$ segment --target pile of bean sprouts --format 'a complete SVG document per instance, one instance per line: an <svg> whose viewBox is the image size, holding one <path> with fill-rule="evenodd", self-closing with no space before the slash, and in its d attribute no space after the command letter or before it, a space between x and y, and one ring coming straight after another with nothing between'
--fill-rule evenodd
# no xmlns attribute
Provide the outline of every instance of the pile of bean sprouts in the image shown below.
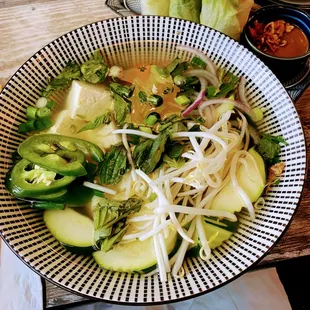
<svg viewBox="0 0 310 310"><path fill-rule="evenodd" d="M210 247L203 226L203 217L208 216L237 221L236 215L225 211L209 209L213 199L227 183L231 182L242 199L244 206L248 211L251 219L255 217L254 208L249 198L239 185L236 174L240 166L244 165L246 169L249 158L253 161L254 167L258 170L255 160L248 152L250 138L246 118L243 113L250 113L250 106L246 101L244 89L245 79L241 78L238 90L238 100L223 98L212 100L206 98L206 87L210 85L219 86L219 80L216 67L206 55L186 47L177 47L181 50L195 54L205 61L208 65L206 70L194 69L189 70L184 74L196 76L200 79L201 88L193 103L183 112L183 116L192 115L198 115L204 119L204 125L200 125L200 131L190 131L178 132L172 135L171 140L181 142L187 142L189 146L186 152L181 155L186 161L182 167L174 168L164 164L149 176L135 168L131 155L132 151L127 140L127 135L134 134L150 139L157 139L157 134L149 134L141 131L124 128L116 130L112 133L122 135L123 143L127 151L128 159L132 167L126 189L126 199L135 194L148 199L152 197L157 197L143 206L150 211L146 214L134 214L127 220L134 228L125 234L120 244L138 240L143 241L152 237L157 261L157 269L153 272L158 272L162 282L167 281L167 274L171 273L175 277L181 277L185 274L182 266L186 252L194 242L193 238L194 234L198 234L201 247L199 255L202 260L209 260L211 253ZM181 245L173 257L169 258L165 240L176 231L182 239ZM232 103L236 109L226 111L218 117L215 108L224 103ZM186 122L189 131L196 124L193 120ZM231 119L233 115L239 126L232 126ZM110 194L118 194L110 190Z"/></svg>

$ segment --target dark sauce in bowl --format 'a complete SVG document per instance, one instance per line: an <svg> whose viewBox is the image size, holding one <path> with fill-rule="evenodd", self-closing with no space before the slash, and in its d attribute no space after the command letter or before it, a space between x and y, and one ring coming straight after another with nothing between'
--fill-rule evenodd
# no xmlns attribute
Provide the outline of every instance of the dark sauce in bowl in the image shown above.
<svg viewBox="0 0 310 310"><path fill-rule="evenodd" d="M295 25L289 23L284 20L280 20L272 21L267 24L263 23L259 23L258 20L255 20L252 27L249 26L249 32L256 47L263 52L269 55L277 57L286 58L296 57L301 56L307 53L309 49L309 41L304 32L300 28Z"/></svg>
<svg viewBox="0 0 310 310"><path fill-rule="evenodd" d="M280 81L284 83L300 73L305 67L310 55L310 51L309 47L310 43L310 17L306 12L289 6L272 5L270 6L266 6L256 11L249 19L245 27L241 37L241 43L253 52L258 57L270 68ZM281 36L278 48L270 50L266 48L266 43L259 47L255 37L254 40L250 28L255 28L255 22L263 24L265 26L271 23L280 20L285 21L291 26L293 26L293 31L286 31L285 36ZM286 42L280 42L284 40Z"/></svg>

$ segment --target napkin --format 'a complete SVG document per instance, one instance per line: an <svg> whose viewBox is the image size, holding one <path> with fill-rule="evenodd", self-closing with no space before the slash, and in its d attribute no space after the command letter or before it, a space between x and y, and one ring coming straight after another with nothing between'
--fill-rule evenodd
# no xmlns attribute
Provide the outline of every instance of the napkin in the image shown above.
<svg viewBox="0 0 310 310"><path fill-rule="evenodd" d="M97 302L82 306L72 307L67 306L66 310L98 310L102 309L117 310L199 310L292 310L289 301L275 268L270 268L248 272L234 281L208 294L192 299L181 302L160 306L137 307L131 306L121 306ZM0 238L0 310L43 310L43 294L42 285L40 277L19 260L5 244Z"/></svg>
<svg viewBox="0 0 310 310"><path fill-rule="evenodd" d="M144 306L125 306L113 305L100 302L96 302L91 304L68 307L65 310L99 310L103 309L110 310L263 310L292 310L287 296L277 273L276 268L269 268L256 271L248 272L234 281L214 291L199 297L191 299L181 302L164 305L142 307Z"/></svg>
<svg viewBox="0 0 310 310"><path fill-rule="evenodd" d="M0 237L0 310L43 310L43 290L40 276L38 275L25 265L6 245Z"/></svg>

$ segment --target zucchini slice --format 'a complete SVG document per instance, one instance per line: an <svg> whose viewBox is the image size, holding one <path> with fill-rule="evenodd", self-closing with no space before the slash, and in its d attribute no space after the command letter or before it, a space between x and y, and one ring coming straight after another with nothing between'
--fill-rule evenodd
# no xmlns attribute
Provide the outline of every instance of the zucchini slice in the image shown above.
<svg viewBox="0 0 310 310"><path fill-rule="evenodd" d="M52 235L70 251L74 253L79 253L83 254L92 252L94 244L94 228L93 221L88 217L80 213L75 209L67 207L63 210L45 210L43 217L45 223Z"/></svg>
<svg viewBox="0 0 310 310"><path fill-rule="evenodd" d="M98 264L105 269L115 271L131 273L137 272L140 273L146 273L156 268L157 262L154 249L153 242L153 238L151 237L144 241L137 240L124 244L118 244L113 247L113 249L107 252L101 251L97 251L93 253L93 257ZM168 254L175 252L176 247L180 245L179 244L176 231L170 230L168 238L165 240Z"/></svg>
<svg viewBox="0 0 310 310"><path fill-rule="evenodd" d="M230 238L233 233L237 231L239 225L239 221L233 222L226 220L217 221L213 218L205 217L203 223L203 225L206 237L209 242L210 248L213 249L221 245ZM187 257L199 257L199 252L201 247L197 231L196 231L193 237L195 243L187 252Z"/></svg>

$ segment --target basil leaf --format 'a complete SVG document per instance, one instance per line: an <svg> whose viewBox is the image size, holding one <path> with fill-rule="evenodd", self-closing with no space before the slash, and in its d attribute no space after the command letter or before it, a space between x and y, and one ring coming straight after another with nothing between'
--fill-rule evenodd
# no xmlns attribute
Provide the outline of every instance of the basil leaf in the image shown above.
<svg viewBox="0 0 310 310"><path fill-rule="evenodd" d="M124 123L127 116L131 111L131 102L129 101L127 101L117 94L113 94L113 97L115 101L114 108L114 113L116 121L119 126L122 126Z"/></svg>
<svg viewBox="0 0 310 310"><path fill-rule="evenodd" d="M70 61L69 61L64 68L61 73L59 73L56 77L52 79L46 88L42 90L42 95L43 97L47 97L51 95L54 91L59 90L65 89L71 85L72 80L77 80L79 79L81 75L80 66L74 62Z"/></svg>
<svg viewBox="0 0 310 310"><path fill-rule="evenodd" d="M165 132L160 134L159 135L153 142L147 160L141 164L140 169L147 174L151 173L156 167L157 165L160 161L164 152L165 152L165 146L167 141L169 137L169 133Z"/></svg>
<svg viewBox="0 0 310 310"><path fill-rule="evenodd" d="M113 248L113 245L118 243L121 240L127 229L126 219L129 215L135 212L139 212L143 202L139 197L135 196L123 201L118 200L114 200L105 198L101 198L94 210L95 241L97 245L101 250L106 252Z"/></svg>
<svg viewBox="0 0 310 310"><path fill-rule="evenodd" d="M110 123L112 119L112 115L111 111L107 111L101 115L97 117L93 120L89 122L80 129L77 133L83 132L89 130L93 130L97 128L102 124L108 124Z"/></svg>
<svg viewBox="0 0 310 310"><path fill-rule="evenodd" d="M280 136L274 136L267 134L262 134L262 136L258 145L258 151L263 157L267 164L271 165L279 162L280 161L279 156L281 149L281 144L286 145L288 145L286 141Z"/></svg>
<svg viewBox="0 0 310 310"><path fill-rule="evenodd" d="M104 59L100 51L101 50L96 50L93 54L88 61L84 62L81 66L81 70L83 77L84 80L91 83L99 83L104 81L108 73L108 66L105 64Z"/></svg>
<svg viewBox="0 0 310 310"><path fill-rule="evenodd" d="M127 154L125 149L121 146L113 146L110 151L105 154L103 161L99 165L98 170L98 174L101 184L111 184L115 185L119 182L124 174L128 171L130 166L127 159Z"/></svg>

